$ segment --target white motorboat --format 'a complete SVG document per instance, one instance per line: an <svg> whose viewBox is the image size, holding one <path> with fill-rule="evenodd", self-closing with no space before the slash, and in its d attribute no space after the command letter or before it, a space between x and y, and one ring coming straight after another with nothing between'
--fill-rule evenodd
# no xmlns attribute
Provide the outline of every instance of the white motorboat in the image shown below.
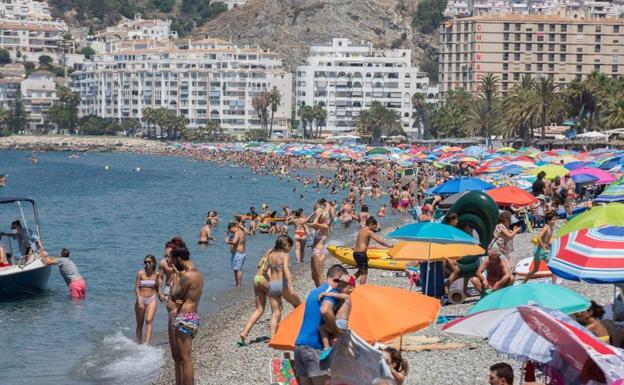
<svg viewBox="0 0 624 385"><path fill-rule="evenodd" d="M0 232L0 244L8 261L8 265L0 266L0 298L7 298L12 293L30 293L45 289L51 273L51 267L43 263L38 253L40 236L39 217L35 201L28 198L21 198L12 197L8 198L0 198L0 208L2 208L0 219L4 219L8 209L14 204L20 217L20 231L9 233ZM29 222L24 209L25 204L29 204L34 222L34 227L29 227Z"/></svg>

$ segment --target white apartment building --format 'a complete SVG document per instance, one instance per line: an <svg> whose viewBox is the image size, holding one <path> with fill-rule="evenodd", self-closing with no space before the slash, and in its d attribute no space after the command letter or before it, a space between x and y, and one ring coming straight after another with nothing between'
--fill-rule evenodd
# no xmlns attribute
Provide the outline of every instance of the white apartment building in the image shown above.
<svg viewBox="0 0 624 385"><path fill-rule="evenodd" d="M171 20L150 19L148 20L142 19L140 14L136 14L134 19L124 19L119 23L95 34L95 36L89 36L87 45L94 49L97 53L113 52L117 49L120 42L131 40L152 41L158 41L165 42L177 39L178 37L177 31L171 31Z"/></svg>
<svg viewBox="0 0 624 385"><path fill-rule="evenodd" d="M0 18L4 18L14 20L50 20L52 19L48 5L46 1L22 0L0 0Z"/></svg>
<svg viewBox="0 0 624 385"><path fill-rule="evenodd" d="M241 6L246 4L247 0L219 0L222 2L226 5L228 9L231 9L235 7Z"/></svg>
<svg viewBox="0 0 624 385"><path fill-rule="evenodd" d="M70 87L81 96L80 116L93 115L121 120L131 118L143 120L143 109L148 108L167 108L188 119L190 128L206 125L210 119L220 122L222 128L230 134L241 136L249 129L259 129L261 125L257 114L252 105L252 98L277 87L282 96L282 105L278 107L274 117L274 132L278 135L288 135L292 93L292 75L284 70L282 62L277 54L252 48L240 48L230 43L215 38L191 42L186 48L171 45L142 49L129 49L97 55L80 70L72 73Z"/></svg>
<svg viewBox="0 0 624 385"><path fill-rule="evenodd" d="M599 18L616 17L624 11L624 7L620 4L618 0L612 2L606 1L564 0L449 0L444 15L448 17L458 17L488 15L493 13L504 14L530 14L561 15L567 12L571 14L581 12L585 13L586 17L595 18Z"/></svg>
<svg viewBox="0 0 624 385"><path fill-rule="evenodd" d="M322 105L328 112L325 132L349 131L354 129L354 121L360 111L368 109L373 101L377 101L400 114L403 128L409 136L416 136L422 134L420 128L415 126L415 121L412 116L413 111L411 99L415 93L424 93L429 102L437 103L437 87L429 87L429 78L411 63L411 49L374 49L371 44L354 45L349 38L334 38L329 46L313 46L305 64L297 67L296 78L296 98L297 110L305 105Z"/></svg>

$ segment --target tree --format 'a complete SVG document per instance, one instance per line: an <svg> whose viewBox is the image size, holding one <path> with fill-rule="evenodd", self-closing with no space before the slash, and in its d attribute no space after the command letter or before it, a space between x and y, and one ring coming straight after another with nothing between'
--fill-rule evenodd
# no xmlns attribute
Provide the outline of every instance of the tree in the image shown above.
<svg viewBox="0 0 624 385"><path fill-rule="evenodd" d="M267 138L267 133L265 130L261 129L253 129L245 131L245 140L248 141L265 141Z"/></svg>
<svg viewBox="0 0 624 385"><path fill-rule="evenodd" d="M126 135L130 136L134 136L142 127L140 122L138 119L132 118L128 118L130 119L126 119L122 120L121 125L122 130L125 131Z"/></svg>
<svg viewBox="0 0 624 385"><path fill-rule="evenodd" d="M52 57L51 57L47 55L41 55L38 60L41 67L49 67L52 65L53 61Z"/></svg>
<svg viewBox="0 0 624 385"><path fill-rule="evenodd" d="M96 53L94 49L90 47L86 46L87 47L83 47L79 52L79 53L84 55L86 59L91 59Z"/></svg>
<svg viewBox="0 0 624 385"><path fill-rule="evenodd" d="M424 0L419 2L416 11L413 16L412 25L420 32L424 34L430 34L436 30L442 21L443 13L447 5L447 0Z"/></svg>
<svg viewBox="0 0 624 385"><path fill-rule="evenodd" d="M500 109L500 100L498 96L498 80L493 74L489 73L482 77L478 85L479 94L477 103L472 104L470 113L468 117L467 128L471 135L477 134L483 136L489 141L491 137L492 130L498 130L501 124Z"/></svg>
<svg viewBox="0 0 624 385"><path fill-rule="evenodd" d="M396 111L391 110L384 106L379 101L373 101L369 109L360 111L355 120L355 125L363 138L368 138L373 141L378 141L383 136L398 135L396 134L406 135L401 127L400 116Z"/></svg>
<svg viewBox="0 0 624 385"><path fill-rule="evenodd" d="M261 129L267 130L268 135L267 125L268 121L268 113L269 101L265 92L263 94L253 97L252 102L252 106L257 113L260 120L261 125Z"/></svg>
<svg viewBox="0 0 624 385"><path fill-rule="evenodd" d="M55 105L51 107L48 113L49 119L57 125L59 129L64 129L68 130L70 134L74 134L78 123L78 107L80 103L80 96L65 86L57 85L56 89L56 93L59 100Z"/></svg>
<svg viewBox="0 0 624 385"><path fill-rule="evenodd" d="M529 129L531 129L531 137L533 136L532 129L535 117L532 113L530 106L534 87L534 80L528 75L523 75L520 81L514 85L503 102L504 117L506 125L505 129L500 132L505 137L509 137L514 136L517 130L524 141L526 146L529 144Z"/></svg>
<svg viewBox="0 0 624 385"><path fill-rule="evenodd" d="M7 124L9 120L10 114L8 110L2 107L0 107L0 136L6 136L11 134L10 130L7 126Z"/></svg>
<svg viewBox="0 0 624 385"><path fill-rule="evenodd" d="M413 117L415 120L414 125L418 127L420 137L426 140L427 136L426 125L428 108L427 110L427 101L424 93L417 92L412 95L411 101L414 112L413 113Z"/></svg>
<svg viewBox="0 0 624 385"><path fill-rule="evenodd" d="M175 5L175 0L151 0L152 4L160 11L164 13L168 13L172 11Z"/></svg>
<svg viewBox="0 0 624 385"><path fill-rule="evenodd" d="M453 137L464 137L468 135L466 128L467 117L470 113L470 108L475 102L473 97L464 89L459 89L448 92L446 99L446 103L436 110L431 113L430 124L432 135L438 138Z"/></svg>
<svg viewBox="0 0 624 385"><path fill-rule="evenodd" d="M182 133L182 138L185 140L197 142L217 142L225 140L230 138L225 133L219 122L214 120L210 120L205 126L201 126L194 129L185 129Z"/></svg>
<svg viewBox="0 0 624 385"><path fill-rule="evenodd" d="M8 50L4 49L0 49L0 64L7 64L11 63L11 56Z"/></svg>
<svg viewBox="0 0 624 385"><path fill-rule="evenodd" d="M270 125L268 136L270 139L272 136L274 115L278 108L282 103L282 98L280 93L278 89L274 86L272 90L267 93L266 97L267 101L271 108Z"/></svg>
<svg viewBox="0 0 624 385"><path fill-rule="evenodd" d="M324 107L319 105L315 105L312 109L312 116L317 128L316 134L316 138L320 140L322 132L322 127L326 126L327 115L327 111Z"/></svg>
<svg viewBox="0 0 624 385"><path fill-rule="evenodd" d="M7 120L7 125L11 133L19 133L26 130L28 127L28 117L27 112L23 109L23 104L19 96L15 101L10 104L9 116Z"/></svg>
<svg viewBox="0 0 624 385"><path fill-rule="evenodd" d="M309 135L307 131L307 126L310 126L311 133L313 129L312 125L314 118L313 107L305 105L299 108L299 116L302 122L303 134L304 139L308 139Z"/></svg>
<svg viewBox="0 0 624 385"><path fill-rule="evenodd" d="M551 77L541 77L534 85L532 95L528 109L534 117L539 115L541 127L541 138L545 140L545 127L547 123L547 119L552 119L560 112L563 110L563 106L562 99L557 86Z"/></svg>

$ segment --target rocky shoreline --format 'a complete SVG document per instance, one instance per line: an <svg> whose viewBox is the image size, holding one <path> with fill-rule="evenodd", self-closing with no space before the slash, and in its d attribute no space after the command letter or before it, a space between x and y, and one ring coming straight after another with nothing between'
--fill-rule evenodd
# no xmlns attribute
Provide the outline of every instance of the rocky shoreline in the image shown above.
<svg viewBox="0 0 624 385"><path fill-rule="evenodd" d="M271 358L279 356L282 352L271 349L268 344L270 309L268 305L263 316L251 331L248 347L238 347L236 343L241 331L254 308L252 288L248 285L242 289L230 291L222 295L224 306L214 315L206 319L194 344L195 384L208 385L269 384L268 365ZM499 355L482 340L461 338L440 334L440 325L435 325L415 335L440 338L440 344L458 343L464 346L443 350L434 350L402 353L411 366L405 385L427 385L436 384L453 385L486 384L489 365L504 360L514 366L519 374L519 364ZM612 298L612 287L608 285L592 285L566 281L564 285L597 302L605 304ZM312 288L308 256L305 263L293 266L295 290L303 300ZM408 278L389 272L372 269L369 278L370 284L408 288ZM516 249L513 255L515 260L531 255L532 247L529 234L520 234L515 241ZM169 355L154 385L175 384L171 359ZM465 304L442 307L440 315L464 315L478 298L472 296ZM326 267L338 261L328 256ZM284 314L293 310L285 302ZM253 277L244 277L246 285Z"/></svg>
<svg viewBox="0 0 624 385"><path fill-rule="evenodd" d="M46 136L14 135L0 138L0 150L43 151L65 151L88 152L118 152L131 153L154 154L161 153L167 149L167 143L135 138L122 137L90 136Z"/></svg>

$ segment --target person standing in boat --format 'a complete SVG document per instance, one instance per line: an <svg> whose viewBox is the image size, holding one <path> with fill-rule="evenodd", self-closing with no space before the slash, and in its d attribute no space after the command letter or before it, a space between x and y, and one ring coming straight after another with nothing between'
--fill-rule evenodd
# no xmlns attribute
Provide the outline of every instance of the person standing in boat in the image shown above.
<svg viewBox="0 0 624 385"><path fill-rule="evenodd" d="M47 254L43 248L38 251L41 257L41 261L46 265L59 265L59 272L68 286L71 299L81 299L86 297L87 284L80 274L78 269L72 260L69 259L70 255L70 251L65 248L61 249L57 258L51 257Z"/></svg>

